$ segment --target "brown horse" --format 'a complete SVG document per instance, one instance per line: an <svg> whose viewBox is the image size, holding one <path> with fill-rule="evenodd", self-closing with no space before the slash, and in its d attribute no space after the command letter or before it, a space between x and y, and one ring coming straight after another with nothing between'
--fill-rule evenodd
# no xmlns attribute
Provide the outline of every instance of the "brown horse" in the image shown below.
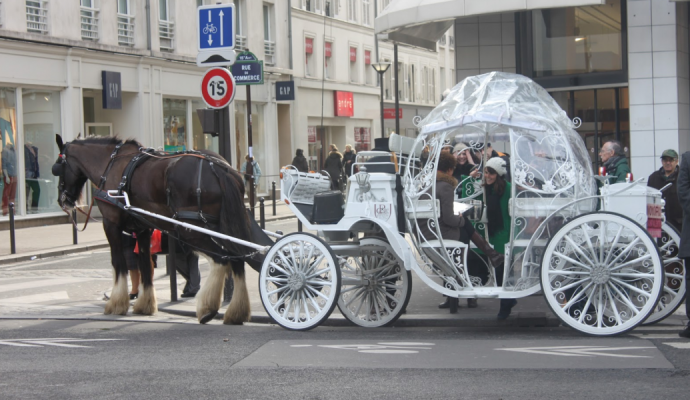
<svg viewBox="0 0 690 400"><path fill-rule="evenodd" d="M132 206L248 241L252 241L251 226L244 205L244 188L242 176L236 171L218 154L208 151L172 155L151 151L146 152L138 142L132 140L122 141L116 138L92 138L63 143L62 138L56 134L60 155L53 167L53 174L59 177L58 193L60 206L65 210L73 208L87 180L99 185L98 206L103 217L103 226L111 248L111 258L114 269L114 285L110 300L106 303L105 314L126 314L129 308L129 299L127 285L127 267L123 251L122 232L136 233L139 250L138 261L143 287L133 309L133 313L151 315L157 311L157 303L151 275L150 248L150 236L154 226L177 237L207 258L211 266L211 272L197 296L197 317L201 323L206 323L218 313L226 275L231 273L235 283L233 297L224 316L224 323L240 324L249 320L250 314L248 295L245 280L244 257L253 250L226 240L216 239L205 234L181 228L177 225L153 218L136 215L123 209L116 199L104 195L107 190L124 189ZM127 166L134 157L142 158L131 174L127 174Z"/></svg>

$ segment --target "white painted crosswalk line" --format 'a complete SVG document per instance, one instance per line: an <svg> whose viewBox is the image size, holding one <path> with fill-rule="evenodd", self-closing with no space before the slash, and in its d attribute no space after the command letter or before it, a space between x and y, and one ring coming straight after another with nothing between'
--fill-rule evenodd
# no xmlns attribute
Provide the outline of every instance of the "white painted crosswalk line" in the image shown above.
<svg viewBox="0 0 690 400"><path fill-rule="evenodd" d="M84 282L88 281L93 279L83 278L58 278L54 279L47 279L35 281L30 281L19 283L15 283L0 285L0 293L6 293L6 292L44 287L61 285L60 286L68 284Z"/></svg>
<svg viewBox="0 0 690 400"><path fill-rule="evenodd" d="M641 339L673 339L678 338L678 334L632 334L632 336L635 336Z"/></svg>
<svg viewBox="0 0 690 400"><path fill-rule="evenodd" d="M686 327L683 325L680 325L676 326L652 326L636 327L633 332L644 331L677 331L682 330Z"/></svg>
<svg viewBox="0 0 690 400"><path fill-rule="evenodd" d="M25 296L16 297L10 298L0 299L0 304L6 303L19 304L31 304L59 300L68 300L69 297L66 291L58 291L60 292L55 292L40 294Z"/></svg>
<svg viewBox="0 0 690 400"><path fill-rule="evenodd" d="M682 349L690 349L690 342L670 342L668 343L662 343L664 344L675 348ZM677 338L681 339L678 337L677 337Z"/></svg>

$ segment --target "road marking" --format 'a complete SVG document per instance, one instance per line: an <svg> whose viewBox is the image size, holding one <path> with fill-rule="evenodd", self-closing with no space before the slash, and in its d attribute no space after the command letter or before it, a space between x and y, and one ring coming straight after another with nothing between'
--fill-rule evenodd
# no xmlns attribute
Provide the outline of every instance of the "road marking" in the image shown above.
<svg viewBox="0 0 690 400"><path fill-rule="evenodd" d="M671 339L678 338L678 334L630 334L633 336L637 337L641 339Z"/></svg>
<svg viewBox="0 0 690 400"><path fill-rule="evenodd" d="M37 303L49 301L62 300L68 300L69 297L66 291L58 291L60 292L55 292L40 294L25 296L16 297L10 298L0 299L0 304L5 303Z"/></svg>
<svg viewBox="0 0 690 400"><path fill-rule="evenodd" d="M33 289L43 287L51 286L64 285L74 283L84 282L92 280L87 278L59 278L55 279L50 279L35 281L31 281L19 283L15 283L4 285L0 285L0 293L28 289Z"/></svg>
<svg viewBox="0 0 690 400"><path fill-rule="evenodd" d="M643 349L653 349L656 347L619 347L597 346L557 346L553 347L536 347L514 348L497 348L493 350L549 355L553 355L569 357L582 357L601 356L621 358L652 358L648 356L643 356L620 354L616 354L604 353L610 351L634 350Z"/></svg>
<svg viewBox="0 0 690 400"><path fill-rule="evenodd" d="M18 347L39 347L50 346L74 348L89 348L94 346L89 346L70 344L66 342L87 342L110 341L115 341L126 340L124 339L87 339L65 338L40 338L38 339L12 339L0 340L0 345L4 345Z"/></svg>
<svg viewBox="0 0 690 400"><path fill-rule="evenodd" d="M433 347L419 347L422 346L434 346L434 343L397 342L386 342L388 343L366 344L331 345L319 345L317 347L356 351L360 353L377 354L408 354L419 353L419 350L431 350Z"/></svg>
<svg viewBox="0 0 690 400"><path fill-rule="evenodd" d="M636 327L633 332L642 331L675 331L684 329L685 325L680 325L676 326L654 326L640 327Z"/></svg>
<svg viewBox="0 0 690 400"><path fill-rule="evenodd" d="M664 344L675 348L682 349L690 349L690 342L671 342L669 343L662 343Z"/></svg>
<svg viewBox="0 0 690 400"><path fill-rule="evenodd" d="M74 257L56 260L47 261L43 262L31 262L18 265L14 265L10 264L9 266L4 267L0 267L1 268L8 271L38 266L49 265L67 261L72 261L80 259L87 258L86 256L77 256L79 257Z"/></svg>

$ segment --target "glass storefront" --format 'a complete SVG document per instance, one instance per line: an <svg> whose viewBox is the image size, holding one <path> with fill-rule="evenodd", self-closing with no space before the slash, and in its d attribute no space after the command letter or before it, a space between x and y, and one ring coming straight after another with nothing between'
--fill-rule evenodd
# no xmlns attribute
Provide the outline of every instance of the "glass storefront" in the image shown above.
<svg viewBox="0 0 690 400"><path fill-rule="evenodd" d="M187 147L186 129L187 125L187 100L163 98L163 105L164 131L164 151L185 151Z"/></svg>
<svg viewBox="0 0 690 400"><path fill-rule="evenodd" d="M55 134L61 134L61 119L60 92L36 89L25 89L22 96L23 118L24 165L25 179L26 213L31 214L60 211L57 201L57 190L58 178L53 176L50 171L59 153L55 141Z"/></svg>
<svg viewBox="0 0 690 400"><path fill-rule="evenodd" d="M1 159L2 177L0 180L0 187L2 191L2 216L8 215L8 207L10 202L17 203L17 186L18 176L17 161L18 159L15 147L17 138L16 101L16 90L13 88L0 88L0 133L2 137Z"/></svg>
<svg viewBox="0 0 690 400"><path fill-rule="evenodd" d="M266 180L275 180L275 176L268 176L272 174L265 168L266 162L265 145L264 108L264 104L259 104L252 102L251 108L252 130L252 139L254 160L258 162L262 175L257 183L257 191L260 193L266 191L269 186ZM235 111L235 153L232 162L235 167L239 170L245 161L245 157L248 153L247 103L243 101L234 101Z"/></svg>
<svg viewBox="0 0 690 400"><path fill-rule="evenodd" d="M555 92L550 93L567 113L570 119L580 118L581 125L576 129L582 138L593 162L593 168L598 168L600 161L598 157L598 151L607 140L619 140L626 151L630 163L630 133L628 88L607 88L600 89Z"/></svg>
<svg viewBox="0 0 690 400"><path fill-rule="evenodd" d="M623 18L620 0L607 0L606 5L549 9L532 11L533 69L535 77L623 70Z"/></svg>

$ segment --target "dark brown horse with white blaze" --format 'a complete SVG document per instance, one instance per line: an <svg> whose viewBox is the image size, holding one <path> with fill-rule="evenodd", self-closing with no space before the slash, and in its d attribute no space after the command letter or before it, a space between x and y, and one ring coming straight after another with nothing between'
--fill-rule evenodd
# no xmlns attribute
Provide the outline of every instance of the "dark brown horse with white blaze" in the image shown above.
<svg viewBox="0 0 690 400"><path fill-rule="evenodd" d="M163 153L149 152L129 177L127 194L131 205L170 218L179 218L180 213L188 217L201 213L212 218L183 220L188 223L248 241L252 240L250 222L244 207L244 186L242 176L219 155L208 150L184 155L170 155ZM111 248L111 257L114 270L114 285L111 296L105 307L105 314L126 314L129 308L127 281L127 268L122 244L123 231L135 233L139 250L138 261L143 287L133 309L136 314L152 315L158 310L151 271L150 239L153 225L174 235L207 258L211 266L210 275L197 295L197 317L201 323L206 323L218 313L224 284L227 274L231 273L235 283L233 297L224 316L224 323L240 324L249 320L250 314L248 294L245 280L244 257L253 250L226 240L215 239L205 234L181 228L177 225L150 217L142 218L124 210L111 198L99 198L97 203L103 217L103 226ZM73 208L87 180L99 185L103 191L119 189L126 167L135 156L143 154L141 144L133 140L123 141L116 138L92 138L64 143L58 134L56 140L61 154L53 168L53 174L59 177L58 196L60 206L65 210Z"/></svg>

